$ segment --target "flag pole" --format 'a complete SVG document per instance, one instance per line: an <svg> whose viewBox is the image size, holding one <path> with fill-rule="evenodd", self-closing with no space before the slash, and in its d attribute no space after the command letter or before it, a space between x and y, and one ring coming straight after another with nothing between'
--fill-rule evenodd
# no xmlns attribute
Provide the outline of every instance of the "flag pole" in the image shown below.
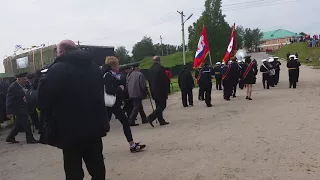
<svg viewBox="0 0 320 180"><path fill-rule="evenodd" d="M209 57L211 66L213 66L212 61L211 54L209 50Z"/></svg>

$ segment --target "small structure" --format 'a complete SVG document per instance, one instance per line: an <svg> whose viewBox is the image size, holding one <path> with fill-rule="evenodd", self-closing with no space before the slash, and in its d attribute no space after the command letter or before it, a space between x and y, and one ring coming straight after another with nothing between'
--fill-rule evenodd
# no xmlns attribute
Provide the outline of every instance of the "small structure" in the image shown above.
<svg viewBox="0 0 320 180"><path fill-rule="evenodd" d="M260 45L259 47L261 51L265 51L266 52L275 50L280 48L284 46L292 43L293 39L302 36L298 34L287 30L282 29L278 29L273 31L263 32L263 37L261 41L260 40Z"/></svg>

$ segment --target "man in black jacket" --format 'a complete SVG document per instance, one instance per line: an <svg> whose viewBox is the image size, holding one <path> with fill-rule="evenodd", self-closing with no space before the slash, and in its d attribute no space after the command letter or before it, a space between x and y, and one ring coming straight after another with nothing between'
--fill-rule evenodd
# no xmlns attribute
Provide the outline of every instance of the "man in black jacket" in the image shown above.
<svg viewBox="0 0 320 180"><path fill-rule="evenodd" d="M222 82L221 67L221 62L217 62L216 65L213 70L215 75L216 83L216 90L217 90L221 91L222 89Z"/></svg>
<svg viewBox="0 0 320 180"><path fill-rule="evenodd" d="M190 106L193 106L193 94L192 90L194 87L194 81L191 72L186 68L188 67L184 67L180 73L178 77L178 83L181 90L182 98L182 102L184 107L188 107L188 100Z"/></svg>
<svg viewBox="0 0 320 180"><path fill-rule="evenodd" d="M148 79L152 96L155 101L156 105L156 108L154 112L149 115L148 120L148 121L152 127L154 127L153 122L157 117L160 124L161 126L165 125L170 124L164 120L163 115L163 111L165 110L169 93L169 89L170 85L168 79L168 78L165 72L165 68L160 64L160 57L156 55L153 59L154 61L153 65L149 68L148 73Z"/></svg>
<svg viewBox="0 0 320 180"><path fill-rule="evenodd" d="M211 66L210 68L209 65L206 63L204 66L204 67L200 72L199 87L203 88L203 89L205 96L205 102L207 106L208 107L212 107L211 101L212 83L212 77L214 74L214 72Z"/></svg>
<svg viewBox="0 0 320 180"><path fill-rule="evenodd" d="M20 73L16 75L17 79L16 81L12 83L8 89L7 95L6 98L6 110L8 118L9 118L13 117L14 121L14 126L10 133L9 134L6 140L6 142L15 143L19 143L19 142L15 140L15 136L18 134L20 129L21 129L22 127L26 134L26 139L29 144L37 143L37 141L35 140L31 131L31 127L29 119L27 102L26 101L26 94L27 90L25 87L27 80L27 73Z"/></svg>
<svg viewBox="0 0 320 180"><path fill-rule="evenodd" d="M91 54L81 50L77 49L75 43L70 40L64 40L57 45L57 57L54 63L50 67L39 83L38 94L39 107L45 114L47 122L47 128L45 133L48 137L47 144L63 149L64 168L66 175L66 180L84 179L84 175L82 167L82 159L83 159L90 175L96 180L105 180L105 168L103 154L102 155L103 148L102 137L106 135L109 127L105 109L103 82L102 74L98 66L92 60Z"/></svg>

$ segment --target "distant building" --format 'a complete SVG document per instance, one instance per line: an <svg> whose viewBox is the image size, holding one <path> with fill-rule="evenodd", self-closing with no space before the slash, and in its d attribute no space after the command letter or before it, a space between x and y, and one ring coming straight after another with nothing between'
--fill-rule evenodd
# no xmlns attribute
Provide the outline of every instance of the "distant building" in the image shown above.
<svg viewBox="0 0 320 180"><path fill-rule="evenodd" d="M37 70L41 69L46 65L53 63L53 62L56 57L56 45L50 45L52 46L47 46L30 50L30 51L17 55L9 56L3 60L3 64L5 68L5 73L10 73L15 74L21 72L34 72ZM78 45L78 48L91 53L93 57L93 61L100 66L104 64L106 56L115 56L114 47L110 46L100 46L82 45Z"/></svg>
<svg viewBox="0 0 320 180"><path fill-rule="evenodd" d="M291 43L293 40L294 39L301 36L299 34L282 29L278 29L273 31L263 32L263 37L260 43L260 45L259 47L261 51L272 51L280 48Z"/></svg>

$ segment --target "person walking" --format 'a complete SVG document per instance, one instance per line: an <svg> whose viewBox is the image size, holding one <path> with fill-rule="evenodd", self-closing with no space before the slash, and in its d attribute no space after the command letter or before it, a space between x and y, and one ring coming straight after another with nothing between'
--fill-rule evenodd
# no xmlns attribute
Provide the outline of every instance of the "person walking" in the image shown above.
<svg viewBox="0 0 320 180"><path fill-rule="evenodd" d="M263 59L262 61L262 65L260 67L260 72L262 72L262 78L263 88L266 89L266 88L269 89L270 85L270 72L269 68L270 70L269 64L267 60L268 59ZM267 87L266 85L267 83Z"/></svg>
<svg viewBox="0 0 320 180"><path fill-rule="evenodd" d="M234 99L236 96L236 92L239 81L240 75L240 67L236 60L237 60L235 56L234 58L233 56L232 61L230 65L231 67L230 71L232 87L232 95Z"/></svg>
<svg viewBox="0 0 320 180"><path fill-rule="evenodd" d="M289 75L289 88L290 88L294 87L292 88L296 89L297 80L299 79L297 79L298 73L298 69L300 65L300 63L295 59L298 59L294 56L296 55L291 55L289 58L291 59L287 62L287 66Z"/></svg>
<svg viewBox="0 0 320 180"><path fill-rule="evenodd" d="M194 87L194 80L191 73L187 68L188 67L184 67L180 73L179 72L178 79L178 83L181 90L182 100L183 107L188 107L188 103L189 101L189 106L193 106L193 93L192 91Z"/></svg>
<svg viewBox="0 0 320 180"><path fill-rule="evenodd" d="M213 70L214 72L215 77L216 81L216 90L217 90L221 91L222 89L222 81L221 66L221 62L217 62L216 65Z"/></svg>
<svg viewBox="0 0 320 180"><path fill-rule="evenodd" d="M274 57L274 61L275 67L274 65L275 71L275 78L276 76L275 80L275 84L276 86L279 82L280 76L281 67L280 69L281 63L279 60L279 57Z"/></svg>
<svg viewBox="0 0 320 180"><path fill-rule="evenodd" d="M154 127L153 122L156 119L158 119L159 123L162 126L167 125L170 123L168 121L167 123L163 117L163 112L165 109L167 105L167 100L168 98L170 85L166 74L165 69L161 64L160 57L156 56L152 58L154 62L152 66L149 68L148 73L148 79L150 87L151 94L153 99L155 100L156 108L148 117L148 121L152 127Z"/></svg>
<svg viewBox="0 0 320 180"><path fill-rule="evenodd" d="M105 93L111 95L116 96L116 100L114 105L111 107L107 107L107 111L110 120L112 114L114 114L116 118L120 121L123 127L123 131L130 146L130 151L133 153L138 152L145 148L147 146L139 143L137 143L133 140L132 133L129 122L128 118L125 114L123 110L121 109L121 105L123 100L123 96L124 86L120 84L119 78L117 75L119 71L119 61L116 57L112 56L110 56L106 58L105 64L103 68L103 78L105 89Z"/></svg>
<svg viewBox="0 0 320 180"><path fill-rule="evenodd" d="M77 48L76 44L70 40L63 40L57 46L57 57L52 65L48 68L46 72L40 80L38 90L38 101L40 110L44 113L47 124L43 134L42 135L43 139L42 143L46 143L59 148L63 150L63 157L66 180L82 180L84 176L82 161L83 160L92 179L97 180L105 180L106 174L103 153L103 146L102 139L109 130L109 123L107 119L104 102L103 81L101 72L98 66L93 61L93 57L88 53Z"/></svg>
<svg viewBox="0 0 320 180"><path fill-rule="evenodd" d="M246 58L245 56L245 63L244 68L245 70L242 76L244 80L244 82L247 88L247 94L246 99L248 100L252 100L251 96L252 94L252 87L256 82L256 76L258 72L257 67L253 61L251 61L251 56L247 56Z"/></svg>
<svg viewBox="0 0 320 180"><path fill-rule="evenodd" d="M230 101L230 98L232 94L232 85L231 72L230 74L231 69L231 65L229 64L224 64L222 68L222 76L223 92L223 96L226 101Z"/></svg>
<svg viewBox="0 0 320 180"><path fill-rule="evenodd" d="M214 74L213 69L206 63L200 72L199 86L202 88L205 95L205 102L207 106L208 107L212 107L211 101L212 83L212 77Z"/></svg>
<svg viewBox="0 0 320 180"><path fill-rule="evenodd" d="M201 63L199 67L199 69L198 67L195 73L195 76L196 82L199 87L198 94L198 100L203 101L205 100L204 96L204 92L203 88L205 87L201 87L199 83L199 80L201 76L201 73L200 73L204 65L204 63Z"/></svg>
<svg viewBox="0 0 320 180"><path fill-rule="evenodd" d="M130 125L134 124L135 126L135 121L139 112L140 115L142 120L142 124L144 124L148 123L146 115L143 107L142 100L148 96L148 89L146 83L146 79L144 75L140 72L140 65L141 64L137 63L132 65L133 69L132 71L128 73L126 80L126 85L128 92L129 97L133 102L133 109L130 115L129 116L129 121Z"/></svg>
<svg viewBox="0 0 320 180"><path fill-rule="evenodd" d="M8 91L6 97L6 112L7 116L9 119L13 118L14 120L14 126L12 130L10 132L6 139L6 142L13 143L18 143L20 142L14 139L22 128L26 134L26 139L28 144L32 144L37 143L39 142L34 139L31 129L31 125L29 119L29 115L27 102L26 97L27 90L25 86L26 86L27 80L27 73L18 73L16 76L16 81L11 84L8 89Z"/></svg>

